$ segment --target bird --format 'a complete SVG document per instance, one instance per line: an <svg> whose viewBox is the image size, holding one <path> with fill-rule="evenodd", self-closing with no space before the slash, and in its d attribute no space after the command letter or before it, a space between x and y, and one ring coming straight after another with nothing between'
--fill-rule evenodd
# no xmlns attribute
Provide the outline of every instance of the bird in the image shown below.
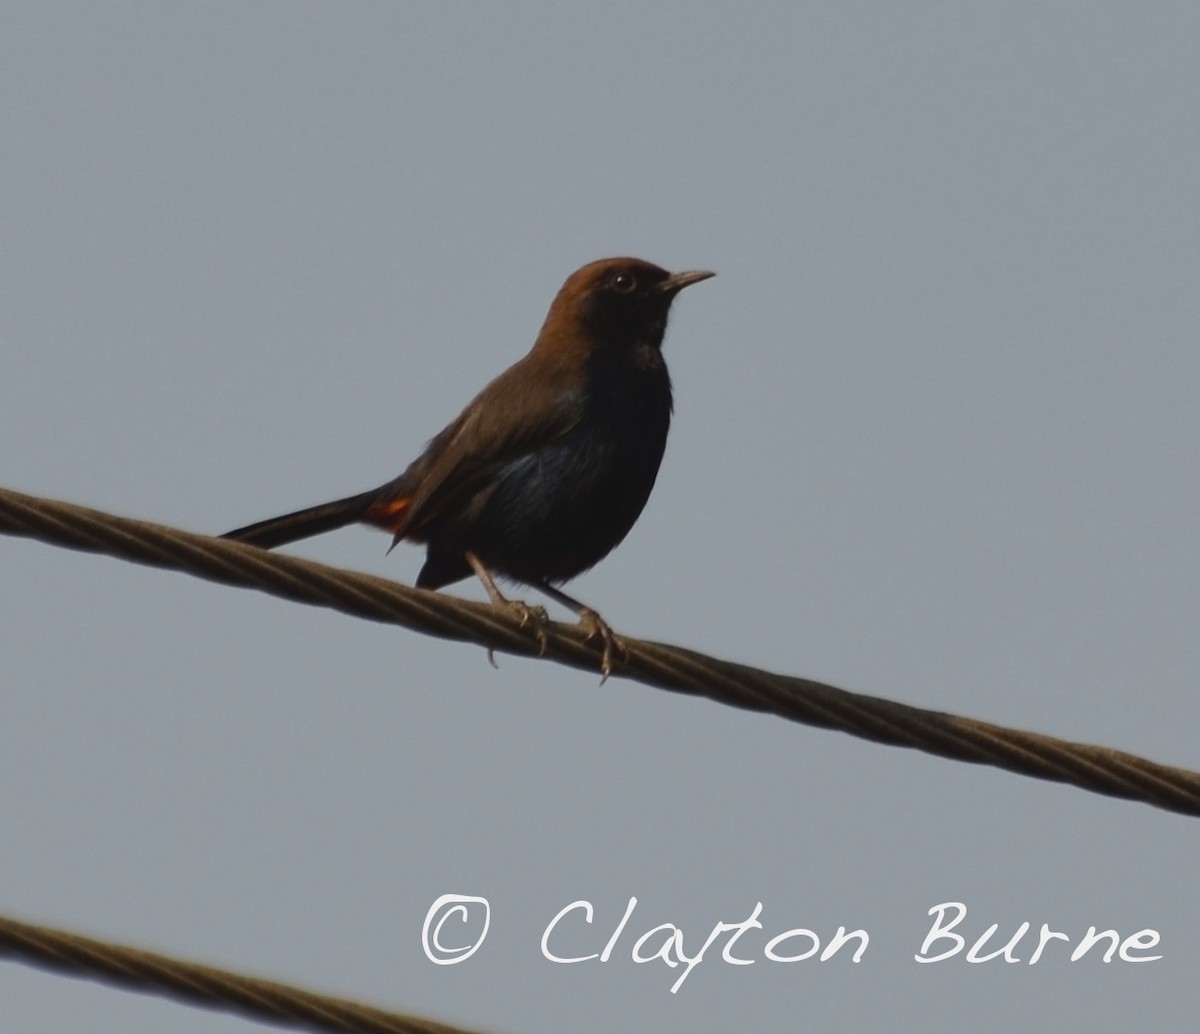
<svg viewBox="0 0 1200 1034"><path fill-rule="evenodd" d="M597 564L627 536L651 495L663 456L673 409L672 387L662 352L669 310L680 290L716 275L707 269L673 273L640 258L616 257L587 263L569 276L555 297L530 351L484 387L399 476L371 490L246 525L221 537L269 549L358 522L391 532L393 549L401 540L426 545L426 557L416 580L417 588L437 590L476 574L494 605L514 612L524 625L532 619L544 651L546 610L504 597L496 583L496 576L532 587L574 612L590 638L603 639L602 683L612 670L612 647L620 643L598 613L557 587Z"/></svg>

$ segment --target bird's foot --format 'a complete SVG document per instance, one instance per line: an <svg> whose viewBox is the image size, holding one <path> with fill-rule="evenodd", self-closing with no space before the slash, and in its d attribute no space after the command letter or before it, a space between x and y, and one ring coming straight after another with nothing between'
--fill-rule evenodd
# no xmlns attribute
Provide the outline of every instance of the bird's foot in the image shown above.
<svg viewBox="0 0 1200 1034"><path fill-rule="evenodd" d="M603 643L603 651L601 663L602 678L600 684L604 684L611 674L614 649L625 655L628 653L624 644L597 612L588 607L584 606L579 609L579 626L587 632L586 640L589 641L599 636Z"/></svg>
<svg viewBox="0 0 1200 1034"><path fill-rule="evenodd" d="M501 596L493 600L493 605L509 612L517 621L521 629L530 626L539 643L539 656L543 656L548 646L549 636L547 629L550 622L546 609L539 605L530 605L522 601L509 599ZM494 650L488 647L488 660L494 668L498 667L494 655Z"/></svg>
<svg viewBox="0 0 1200 1034"><path fill-rule="evenodd" d="M540 646L539 655L544 655L549 639L547 629L550 622L546 609L539 605L529 605L522 601L508 600L506 605L517 619L521 627L532 626L532 630L538 639Z"/></svg>

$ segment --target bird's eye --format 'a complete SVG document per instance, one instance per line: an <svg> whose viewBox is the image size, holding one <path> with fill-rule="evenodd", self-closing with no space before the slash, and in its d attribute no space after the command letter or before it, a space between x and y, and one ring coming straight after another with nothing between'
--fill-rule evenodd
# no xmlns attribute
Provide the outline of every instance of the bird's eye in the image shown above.
<svg viewBox="0 0 1200 1034"><path fill-rule="evenodd" d="M636 278L632 273L626 272L618 272L613 275L610 282L612 288L620 293L627 294L632 293L637 287L637 282Z"/></svg>

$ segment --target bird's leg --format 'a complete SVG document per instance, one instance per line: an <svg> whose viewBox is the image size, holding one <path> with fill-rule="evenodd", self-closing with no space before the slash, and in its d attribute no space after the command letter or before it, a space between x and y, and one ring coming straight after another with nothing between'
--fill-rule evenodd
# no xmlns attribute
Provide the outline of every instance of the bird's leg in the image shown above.
<svg viewBox="0 0 1200 1034"><path fill-rule="evenodd" d="M586 630L588 641L599 635L603 643L603 652L601 664L602 677L601 686L608 679L612 670L612 659L614 647L623 654L627 652L623 643L596 611L546 582L537 582L532 584L548 596L577 614L580 626Z"/></svg>
<svg viewBox="0 0 1200 1034"><path fill-rule="evenodd" d="M493 605L508 610L516 616L521 626L532 624L540 646L540 654L544 654L548 643L546 628L549 620L545 608L538 606L530 606L522 601L510 600L501 593L486 566L474 553L466 552L465 558L486 589ZM494 650L488 647L488 661L495 667Z"/></svg>

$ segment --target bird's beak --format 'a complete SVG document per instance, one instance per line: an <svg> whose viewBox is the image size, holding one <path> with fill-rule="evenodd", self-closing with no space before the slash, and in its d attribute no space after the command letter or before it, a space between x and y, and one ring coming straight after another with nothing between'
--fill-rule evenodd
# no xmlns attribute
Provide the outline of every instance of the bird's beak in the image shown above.
<svg viewBox="0 0 1200 1034"><path fill-rule="evenodd" d="M673 274L658 284L657 289L658 293L672 296L684 288L691 285L715 276L714 272L703 270L695 270Z"/></svg>

